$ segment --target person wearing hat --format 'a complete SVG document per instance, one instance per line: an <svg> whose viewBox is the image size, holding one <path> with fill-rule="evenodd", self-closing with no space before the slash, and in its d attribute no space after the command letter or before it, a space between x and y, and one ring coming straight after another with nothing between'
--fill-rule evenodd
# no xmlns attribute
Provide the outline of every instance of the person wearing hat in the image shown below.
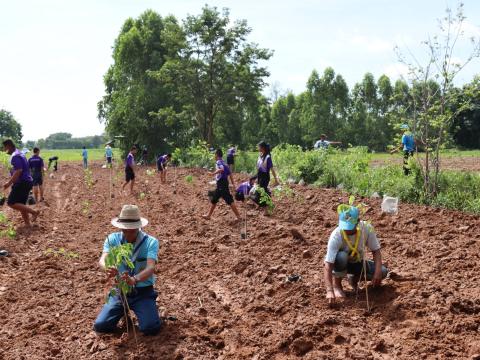
<svg viewBox="0 0 480 360"><path fill-rule="evenodd" d="M339 145L343 143L335 141L330 141L326 140L327 138L325 134L321 134L319 140L315 142L314 147L314 149L319 150L321 149L326 150L331 145Z"/></svg>
<svg viewBox="0 0 480 360"><path fill-rule="evenodd" d="M409 127L407 124L403 124L399 127L403 132L402 139L398 149L394 149L391 153L393 153L399 150L403 150L404 155L403 166L404 174L409 176L410 172L409 164L408 164L410 157L413 157L416 147L415 140L413 134L409 131Z"/></svg>
<svg viewBox="0 0 480 360"><path fill-rule="evenodd" d="M356 206L340 205L338 209L339 217L339 226L332 232L328 242L324 270L324 278L326 286L326 297L331 304L337 299L342 299L346 297L342 286L342 279L347 275L351 286L355 290L360 279L360 275L365 276L362 272L365 266L367 280L371 280L373 286L378 286L387 275L388 271L382 264L381 248L373 227L365 221L359 221L359 210ZM373 261L365 261L365 248L367 248L373 253Z"/></svg>
<svg viewBox="0 0 480 360"><path fill-rule="evenodd" d="M103 252L99 262L100 266L106 271L108 278L119 277L133 288L127 296L129 308L134 312L138 320L140 331L146 335L154 335L158 333L162 325L156 303L157 293L154 289L154 271L158 255L159 241L141 230L149 223L146 219L141 217L139 209L136 205L124 205L119 216L111 221L112 225L122 231L108 235L104 243ZM108 301L103 307L94 324L94 330L101 333L113 332L125 312L120 294L109 296ZM106 268L105 262L111 248L127 243L134 245L131 260L134 265L134 269L129 269L126 265L122 265L120 269L112 268Z"/></svg>

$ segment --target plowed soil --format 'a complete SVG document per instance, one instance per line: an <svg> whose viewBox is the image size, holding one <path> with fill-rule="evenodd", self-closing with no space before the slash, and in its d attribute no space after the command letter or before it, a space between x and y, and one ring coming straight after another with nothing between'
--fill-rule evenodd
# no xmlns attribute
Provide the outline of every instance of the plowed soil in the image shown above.
<svg viewBox="0 0 480 360"><path fill-rule="evenodd" d="M296 359L469 359L480 355L480 219L476 216L402 203L397 216L382 215L379 200L363 199L370 208L364 217L373 223L381 240L384 260L392 272L380 288L369 288L368 294L373 310L366 312L366 294L363 287L356 296L352 291L344 304L328 308L323 281L323 260L328 236L336 225L336 208L340 201L347 201L347 194L334 190L295 186L293 196L275 200L277 206L271 217L251 205L247 207L247 239L240 238L240 225L232 223L233 215L224 203L220 204L210 222L199 217L209 208L206 193L211 177L200 169L182 169L178 171L176 193L173 186L173 173L169 174L169 184L161 185L157 175L149 176L142 169L139 178L137 199L119 194L119 185L123 177L121 170L110 171L97 164L93 169L94 185L90 188L86 185L81 167L67 163L47 183L47 206L41 204L43 211L36 228L30 231L20 231L15 239L0 238L0 247L10 251L12 256L0 259L0 359ZM138 347L131 331L128 335L123 324L117 334L98 337L92 330L92 324L104 301L108 286L104 274L97 265L105 236L113 231L109 220L119 213L122 204L134 202L139 205L151 223L145 230L159 239L161 243L157 273L158 304L163 316L175 316L178 321L167 321L159 336L148 337L138 334ZM70 257L57 253L61 247L79 256ZM300 274L300 281L286 282L287 275ZM4 206L5 213L19 223L19 217ZM191 184L184 179L189 174L194 175ZM244 216L246 207L239 205Z"/></svg>
<svg viewBox="0 0 480 360"><path fill-rule="evenodd" d="M462 157L442 157L440 165L441 169L446 170L468 171L473 172L480 172L480 158L475 156L466 156ZM375 159L370 162L373 167L383 166L391 164L396 164L398 165L403 163L403 159L398 155L394 155L389 158L381 159Z"/></svg>

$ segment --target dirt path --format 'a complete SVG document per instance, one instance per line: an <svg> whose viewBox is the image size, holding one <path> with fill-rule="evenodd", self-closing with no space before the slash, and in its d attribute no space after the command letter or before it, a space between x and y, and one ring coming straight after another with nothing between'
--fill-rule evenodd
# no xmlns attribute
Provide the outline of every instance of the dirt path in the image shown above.
<svg viewBox="0 0 480 360"><path fill-rule="evenodd" d="M135 200L119 195L122 176L114 169L111 183L109 170L95 166L93 188L86 187L81 166L63 165L56 179L48 181L47 200L52 207L45 207L37 229L13 239L0 239L0 247L12 251L12 257L0 260L0 359L292 359L302 357L306 359L437 359L450 358L469 359L480 350L478 335L480 323L479 257L480 251L480 221L477 217L454 212L401 204L398 217L382 216L379 201L363 200L371 207L365 217L373 222L382 241L384 259L394 272L381 288L369 292L374 309L372 313L365 313L365 293L349 297L343 307L331 309L326 304L322 279L324 254L327 240L336 223L336 205L348 197L338 191L295 187L293 197L277 201L277 208L272 216L266 216L252 207L248 208L248 240L241 240L240 225L231 223L233 215L223 203L218 207L212 222L199 217L208 209L206 194L209 178L203 171L183 169L178 170L176 195L171 185L161 186L156 176L150 177L142 171L137 189L144 194ZM97 264L105 236L114 230L108 223L126 202L137 202L151 223L146 230L161 241L160 259L157 269L158 304L163 315L175 315L179 321L167 323L159 336L139 338L139 349L135 348L133 337L121 333L100 338L92 332L92 323L102 305L108 286ZM289 283L284 280L290 274L299 274L303 278L299 282ZM303 242L292 236L292 228L297 230L306 238ZM184 181L187 174L195 176L192 184ZM111 184L114 197L109 196Z"/></svg>

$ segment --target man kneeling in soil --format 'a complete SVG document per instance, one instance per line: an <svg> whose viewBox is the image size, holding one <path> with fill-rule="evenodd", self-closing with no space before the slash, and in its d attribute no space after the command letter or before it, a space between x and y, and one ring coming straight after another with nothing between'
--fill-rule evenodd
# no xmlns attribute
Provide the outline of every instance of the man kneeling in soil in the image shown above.
<svg viewBox="0 0 480 360"><path fill-rule="evenodd" d="M157 293L153 287L155 279L154 272L159 246L158 240L144 233L141 228L147 225L148 221L140 216L139 208L134 205L125 205L118 218L113 219L111 223L122 231L110 234L104 242L103 253L99 262L101 267L106 270L109 278L120 277L133 288L127 296L128 307L135 313L138 320L140 331L146 335L156 335L162 326L156 303ZM124 316L125 312L120 294L109 296L108 301L103 307L94 324L95 331L103 333L114 332L119 321ZM133 244L133 251L131 260L136 267L131 270L124 264L120 267L120 271L114 268L106 268L105 261L111 248L127 243Z"/></svg>
<svg viewBox="0 0 480 360"><path fill-rule="evenodd" d="M388 270L382 264L382 259L380 245L372 226L364 221L359 221L359 210L356 206L340 205L338 209L339 217L339 225L332 233L328 241L327 252L325 259L324 276L327 292L326 297L330 304L334 302L336 298L341 299L345 298L345 294L342 287L342 279L347 275L350 284L355 291L361 276L363 280L366 272L367 279L372 281L372 286L377 286L381 284L382 279L387 276ZM374 261L364 261L365 251L365 246L372 251Z"/></svg>

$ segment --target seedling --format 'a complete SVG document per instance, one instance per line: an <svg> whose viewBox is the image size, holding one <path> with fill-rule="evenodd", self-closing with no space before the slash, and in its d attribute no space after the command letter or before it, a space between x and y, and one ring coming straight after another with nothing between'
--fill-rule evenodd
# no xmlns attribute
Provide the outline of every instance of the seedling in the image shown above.
<svg viewBox="0 0 480 360"><path fill-rule="evenodd" d="M267 211L268 215L272 215L275 208L275 205L273 201L266 191L263 188L259 187L255 190L259 193L260 197L259 200L259 204L267 207Z"/></svg>
<svg viewBox="0 0 480 360"><path fill-rule="evenodd" d="M151 177L152 176L156 175L154 174L156 173L152 170L148 169L146 171L146 175Z"/></svg>
<svg viewBox="0 0 480 360"><path fill-rule="evenodd" d="M110 296L120 296L123 304L124 314L128 334L128 315L130 312L130 308L127 299L127 295L134 289L121 278L122 274L120 272L124 266L131 270L135 268L135 267L131 259L133 251L133 246L130 242L116 246L109 246L109 252L105 260L106 269L113 268L117 270L114 287L110 291L106 299L107 303ZM135 329L133 326L133 330L136 342L137 340Z"/></svg>
<svg viewBox="0 0 480 360"><path fill-rule="evenodd" d="M88 215L90 208L90 202L86 200L84 202L83 200L82 207L82 212L84 215Z"/></svg>
<svg viewBox="0 0 480 360"><path fill-rule="evenodd" d="M143 192L141 192L139 196L140 201L141 200L144 200L146 196L147 195Z"/></svg>
<svg viewBox="0 0 480 360"><path fill-rule="evenodd" d="M92 188L94 183L93 178L93 174L91 170L89 169L84 169L84 178L85 184L89 190L90 189Z"/></svg>
<svg viewBox="0 0 480 360"><path fill-rule="evenodd" d="M11 239L15 238L17 234L13 224L6 216L3 212L0 212L0 225L3 225L7 228L0 231L0 236L5 236Z"/></svg>
<svg viewBox="0 0 480 360"><path fill-rule="evenodd" d="M188 175L185 177L185 181L190 184L192 184L194 180L194 177L192 175Z"/></svg>

